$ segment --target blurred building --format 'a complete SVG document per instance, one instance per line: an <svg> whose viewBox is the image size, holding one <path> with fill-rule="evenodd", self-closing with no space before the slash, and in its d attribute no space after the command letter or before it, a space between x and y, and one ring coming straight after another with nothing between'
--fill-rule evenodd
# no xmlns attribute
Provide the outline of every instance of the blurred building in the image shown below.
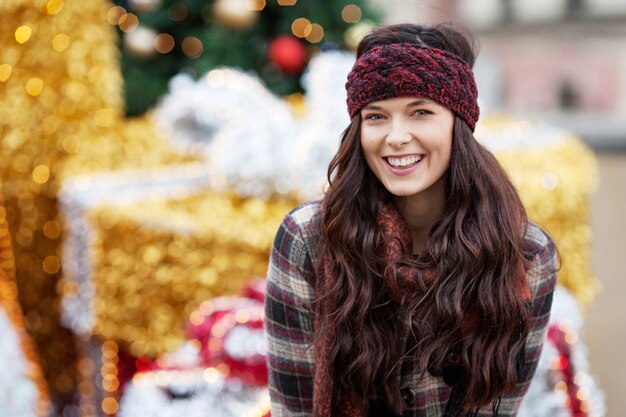
<svg viewBox="0 0 626 417"><path fill-rule="evenodd" d="M626 43L626 0L450 0L385 3L384 9L389 22L431 22L460 20L474 31L480 39L481 49L476 68L482 108L486 111L504 111L521 116L549 121L578 133L596 149L626 149Z"/></svg>
<svg viewBox="0 0 626 417"><path fill-rule="evenodd" d="M501 94L493 94L494 101L490 105L523 115L540 117L577 132L595 147L626 147L626 60L626 0L473 0L458 2L458 17L480 33L484 58L499 63L499 77L491 87L500 89ZM490 80L481 79L485 85Z"/></svg>

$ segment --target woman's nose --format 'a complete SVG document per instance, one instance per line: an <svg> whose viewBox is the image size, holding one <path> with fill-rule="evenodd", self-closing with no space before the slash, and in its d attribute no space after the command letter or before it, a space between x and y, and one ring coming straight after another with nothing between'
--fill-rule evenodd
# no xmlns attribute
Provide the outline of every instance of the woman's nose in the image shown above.
<svg viewBox="0 0 626 417"><path fill-rule="evenodd" d="M390 129L387 135L386 140L387 144L393 147L401 147L412 140L412 135L405 123L399 121L395 122L395 121L390 124Z"/></svg>

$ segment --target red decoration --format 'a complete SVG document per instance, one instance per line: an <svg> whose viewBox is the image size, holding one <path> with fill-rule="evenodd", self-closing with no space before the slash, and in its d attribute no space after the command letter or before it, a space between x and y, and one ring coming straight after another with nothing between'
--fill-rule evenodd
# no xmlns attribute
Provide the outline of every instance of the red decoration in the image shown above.
<svg viewBox="0 0 626 417"><path fill-rule="evenodd" d="M243 292L244 297L218 297L207 301L194 313L187 327L188 338L199 342L201 359L203 366L218 367L223 364L227 366L227 377L238 379L247 384L257 386L267 385L267 370L266 359L264 350L259 350L263 336L263 319L264 307L263 302L265 286L265 281L261 279L253 280ZM230 350L227 342L230 337L235 337L235 351L232 342ZM253 342L251 346L244 347L246 340ZM253 343L256 339L258 346Z"/></svg>
<svg viewBox="0 0 626 417"><path fill-rule="evenodd" d="M563 378L567 388L567 393L569 400L569 406L572 413L572 417L587 417L587 413L583 410L582 401L578 399L577 394L579 387L574 381L575 372L571 360L571 349L566 340L566 332L560 329L558 325L551 325L548 330L548 338L556 348L559 354L559 370L562 372Z"/></svg>
<svg viewBox="0 0 626 417"><path fill-rule="evenodd" d="M251 281L242 292L242 296L244 297L253 299L263 303L264 301L266 286L266 280L260 277Z"/></svg>
<svg viewBox="0 0 626 417"><path fill-rule="evenodd" d="M284 35L278 37L271 42L268 49L268 55L269 59L280 67L283 72L290 74L298 74L305 68L307 56L304 45L298 40L292 36Z"/></svg>

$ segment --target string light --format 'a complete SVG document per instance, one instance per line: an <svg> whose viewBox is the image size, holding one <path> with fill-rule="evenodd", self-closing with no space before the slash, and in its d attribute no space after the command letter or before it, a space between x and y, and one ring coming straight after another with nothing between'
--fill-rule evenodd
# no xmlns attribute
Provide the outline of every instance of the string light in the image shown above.
<svg viewBox="0 0 626 417"><path fill-rule="evenodd" d="M246 5L249 10L256 11L262 11L266 6L266 0L247 0Z"/></svg>
<svg viewBox="0 0 626 417"><path fill-rule="evenodd" d="M581 401L586 401L588 400L590 396L590 392L588 388L586 387L582 387L578 389L576 395L577 399Z"/></svg>
<svg viewBox="0 0 626 417"><path fill-rule="evenodd" d="M37 165L39 166L35 167L32 173L32 177L35 182L39 184L43 184L47 182L50 176L50 171L48 166L44 165Z"/></svg>
<svg viewBox="0 0 626 417"><path fill-rule="evenodd" d="M119 25L120 18L127 13L126 9L120 6L112 6L107 12L106 16L109 23L116 26Z"/></svg>
<svg viewBox="0 0 626 417"><path fill-rule="evenodd" d="M124 13L119 19L118 23L120 30L126 33L132 32L139 26L139 22L138 18L135 14L131 13Z"/></svg>
<svg viewBox="0 0 626 417"><path fill-rule="evenodd" d="M5 82L10 78L12 71L12 66L8 64L4 63L6 64L0 64L0 82Z"/></svg>
<svg viewBox="0 0 626 417"><path fill-rule="evenodd" d="M278 5L283 6L294 6L297 2L297 0L278 0Z"/></svg>
<svg viewBox="0 0 626 417"><path fill-rule="evenodd" d="M27 42L30 38L32 34L32 29L30 26L26 25L20 25L15 31L15 39L18 43L23 44Z"/></svg>
<svg viewBox="0 0 626 417"><path fill-rule="evenodd" d="M61 226L59 222L55 220L50 220L45 223L43 227L43 231L45 236L50 239L56 239L60 237L61 233Z"/></svg>
<svg viewBox="0 0 626 417"><path fill-rule="evenodd" d="M341 15L344 22L349 23L357 23L362 19L362 14L361 10L357 5L353 4L347 4L342 10Z"/></svg>
<svg viewBox="0 0 626 417"><path fill-rule="evenodd" d="M193 59L197 58L202 54L204 49L202 42L196 37L192 36L188 36L183 39L181 46L183 52L188 58Z"/></svg>
<svg viewBox="0 0 626 417"><path fill-rule="evenodd" d="M47 2L46 9L48 14L53 15L60 13L64 6L64 1L62 0L50 0Z"/></svg>
<svg viewBox="0 0 626 417"><path fill-rule="evenodd" d="M175 22L180 22L187 18L188 14L188 10L186 6L180 3L173 3L168 9L168 15L171 20Z"/></svg>
<svg viewBox="0 0 626 417"><path fill-rule="evenodd" d="M169 34L165 33L160 33L162 34L157 35L155 39L154 46L157 51L162 54L169 53L173 49L175 45L175 41L173 37Z"/></svg>
<svg viewBox="0 0 626 417"><path fill-rule="evenodd" d="M567 385L564 381L560 381L555 384L555 391L560 392L566 392L567 390Z"/></svg>
<svg viewBox="0 0 626 417"><path fill-rule="evenodd" d="M59 258L57 256L51 255L45 258L42 266L44 271L49 274L55 274L59 272L61 267L61 263Z"/></svg>
<svg viewBox="0 0 626 417"><path fill-rule="evenodd" d="M292 32L296 37L300 38L304 38L310 35L312 31L312 27L311 22L307 19L302 17L295 19L292 23L291 28Z"/></svg>
<svg viewBox="0 0 626 417"><path fill-rule="evenodd" d="M102 410L105 414L112 415L113 415L118 412L119 406L118 401L114 398L110 397L106 397L108 398L103 399L101 406Z"/></svg>
<svg viewBox="0 0 626 417"><path fill-rule="evenodd" d="M316 23L314 23L310 25L310 33L304 37L306 40L312 43L317 43L321 41L324 37L325 36L323 27Z"/></svg>
<svg viewBox="0 0 626 417"><path fill-rule="evenodd" d="M36 97L40 95L44 87L44 83L42 79L37 77L32 77L34 78L29 79L27 83L26 84L26 90L30 96Z"/></svg>
<svg viewBox="0 0 626 417"><path fill-rule="evenodd" d="M578 334L574 331L568 331L564 336L564 338L565 342L571 345L575 344L578 340Z"/></svg>
<svg viewBox="0 0 626 417"><path fill-rule="evenodd" d="M70 43L70 39L69 36L63 33L58 34L53 37L52 41L52 45L53 47L57 52L61 52L67 49Z"/></svg>
<svg viewBox="0 0 626 417"><path fill-rule="evenodd" d="M118 380L119 346L113 340L107 340L100 346L102 362L100 373L102 380L102 386L105 392L104 400L102 400L101 407L102 411L106 414L112 415L116 413L119 408L118 398L119 378Z"/></svg>

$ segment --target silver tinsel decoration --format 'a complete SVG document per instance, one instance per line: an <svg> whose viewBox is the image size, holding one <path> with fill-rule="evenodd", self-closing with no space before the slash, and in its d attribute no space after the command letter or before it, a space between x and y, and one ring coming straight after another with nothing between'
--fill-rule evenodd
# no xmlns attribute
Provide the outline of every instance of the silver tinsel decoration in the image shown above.
<svg viewBox="0 0 626 417"><path fill-rule="evenodd" d="M344 86L347 75L354 61L353 54L338 52L324 52L313 58L302 80L306 93L307 116L302 119L295 118L286 102L271 94L255 76L239 70L225 68L213 70L195 83L188 75L179 75L171 81L169 94L165 96L153 113L156 125L171 138L173 144L179 148L203 158L222 175L228 187L232 187L242 196L266 196L274 194L294 193L305 198L321 194L328 163L338 147L341 133L350 122L345 108L346 95Z"/></svg>
<svg viewBox="0 0 626 417"><path fill-rule="evenodd" d="M521 404L518 417L571 417L572 413L567 404L568 396L564 391L554 388L560 378L560 371L552 368L552 364L560 357L557 349L548 338L546 338L537 369L528 391ZM586 402L588 410L587 415L591 417L603 417L606 413L606 408L604 396L592 374L590 374L586 346L579 340L571 346L571 364L576 374L575 381L579 388L584 388L588 390L590 396ZM549 325L563 325L580 335L583 325L583 319L578 301L563 287L557 286L554 297Z"/></svg>
<svg viewBox="0 0 626 417"><path fill-rule="evenodd" d="M88 253L94 237L93 230L87 216L88 211L102 204L124 204L141 201L150 198L179 198L211 188L211 181L205 165L197 163L150 170L136 169L79 176L65 182L59 193L60 212L66 231L63 243L63 255L62 262L65 279L76 284L77 293L63 296L61 303L62 307L61 318L64 325L78 334L90 334L94 325L91 302L94 296L94 289L91 281L92 277L91 264Z"/></svg>
<svg viewBox="0 0 626 417"><path fill-rule="evenodd" d="M29 376L30 372L29 365L23 352L17 330L13 325L6 313L1 303L0 304L0 344L0 365L2 370L0 374L0 417L37 417L36 409L39 393L34 381Z"/></svg>
<svg viewBox="0 0 626 417"><path fill-rule="evenodd" d="M269 394L266 388L248 387L238 380L226 378L219 373L209 374L203 369L199 368L194 370L173 370L149 372L134 378L132 383L128 385L121 399L118 417L204 417L209 415L213 417L239 417L249 415L256 415L252 411L258 408L260 404L269 403Z"/></svg>

